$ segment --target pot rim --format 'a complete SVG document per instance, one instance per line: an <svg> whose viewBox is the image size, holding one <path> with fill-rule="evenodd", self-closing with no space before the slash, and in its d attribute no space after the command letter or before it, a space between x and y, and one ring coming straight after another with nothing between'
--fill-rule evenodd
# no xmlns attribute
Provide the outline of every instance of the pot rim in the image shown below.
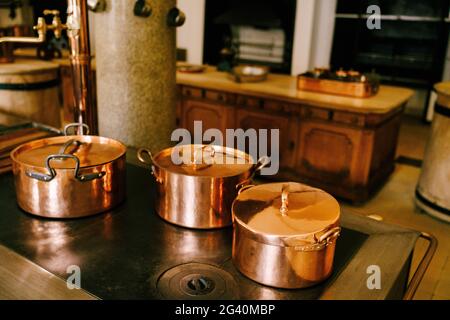
<svg viewBox="0 0 450 320"><path fill-rule="evenodd" d="M287 236L283 235L269 234L259 232L249 227L243 222L233 215L234 233L238 227L242 228L243 233L259 243L281 247L294 248L299 250L308 251L301 249L312 246L328 245L340 236L340 227L339 218L332 224L321 230L313 232ZM319 242L315 240L330 231L334 231L335 234L325 239L325 242ZM318 248L314 249L318 251Z"/></svg>
<svg viewBox="0 0 450 320"><path fill-rule="evenodd" d="M327 193L320 189L312 187L296 182L274 182L258 185L250 185L241 189L237 197L233 202L232 207L233 223L237 224L245 233L257 242L273 245L287 247L294 247L298 248L308 246L316 246L321 244L325 244L336 239L339 235L341 230L340 226L341 209L335 198L328 194L337 203L337 211L333 218L328 220L326 224L325 223L315 229L311 229L304 232L298 231L297 233L291 234L274 233L255 229L241 219L239 214L237 214L237 209L236 207L239 201L239 196L254 188L263 188L268 186L283 185L288 185L292 183L304 186L311 190L315 190L319 192ZM280 192L280 198L285 195L284 187ZM287 189L286 196L288 193L288 187Z"/></svg>
<svg viewBox="0 0 450 320"><path fill-rule="evenodd" d="M173 147L169 147L157 152L154 156L148 149L142 148L138 149L138 153L142 150L149 154L151 159L151 163L145 161L139 160L143 163L154 166L163 171L167 172L171 174L184 176L188 177L192 177L198 179L215 179L237 177L244 176L248 174L253 172L259 162L254 159L251 155L241 150L224 146L215 145L207 144L187 144L185 145L178 145ZM216 149L236 152L239 154L245 155L250 161L249 163L250 167L236 174L224 175L212 176L214 175L194 175L184 172L175 172L169 168L164 167L154 160L163 154L167 153L171 154L173 149L179 147L187 147L189 146L210 146Z"/></svg>
<svg viewBox="0 0 450 320"><path fill-rule="evenodd" d="M33 145L43 143L47 141L54 142L54 141L61 142L65 142L71 139L77 139L86 142L86 140L97 140L100 144L102 140L106 144L111 143L115 144L122 149L118 156L108 160L99 163L86 166L80 166L79 169L93 168L107 164L115 161L126 155L127 147L121 142L117 140L110 138L100 136L88 135L70 135L66 136L59 136L40 139L27 142L20 145L14 149L10 152L10 156L13 162L19 165L23 166L27 168L42 169L46 169L45 160L41 166L31 165L18 160L17 157L22 151L33 149ZM54 168L54 170L73 170L76 168Z"/></svg>

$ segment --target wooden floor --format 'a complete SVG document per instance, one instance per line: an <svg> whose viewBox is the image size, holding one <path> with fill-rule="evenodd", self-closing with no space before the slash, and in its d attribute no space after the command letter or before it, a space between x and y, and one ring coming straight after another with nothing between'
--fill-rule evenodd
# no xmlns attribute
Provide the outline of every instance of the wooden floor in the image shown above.
<svg viewBox="0 0 450 320"><path fill-rule="evenodd" d="M439 242L438 248L429 268L416 294L415 299L450 299L450 224L435 219L419 211L414 204L414 192L420 173L420 167L417 167L417 161L401 161L396 166L395 170L388 181L383 187L371 200L364 204L356 206L347 204L342 205L349 211L363 215L377 215L382 216L385 222L406 226L418 230L428 232L436 236ZM401 129L397 155L411 159L422 159L430 127L419 120L409 117L404 117ZM426 241L419 240L413 260L412 271L413 272L426 247Z"/></svg>

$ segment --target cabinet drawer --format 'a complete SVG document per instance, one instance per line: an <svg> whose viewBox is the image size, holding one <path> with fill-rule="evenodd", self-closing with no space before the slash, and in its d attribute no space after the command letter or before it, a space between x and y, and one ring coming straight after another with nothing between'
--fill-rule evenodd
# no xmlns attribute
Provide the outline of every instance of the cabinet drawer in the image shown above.
<svg viewBox="0 0 450 320"><path fill-rule="evenodd" d="M293 104L282 101L272 100L266 100L264 103L264 110L275 112L281 112L285 114L288 113L294 113L296 109L299 109L299 107Z"/></svg>
<svg viewBox="0 0 450 320"><path fill-rule="evenodd" d="M235 100L235 96L232 94L219 91L209 90L208 89L205 93L205 97L206 99L222 103L234 104Z"/></svg>
<svg viewBox="0 0 450 320"><path fill-rule="evenodd" d="M364 117L363 115L345 112L334 112L333 119L336 123L337 122L358 126L364 126Z"/></svg>
<svg viewBox="0 0 450 320"><path fill-rule="evenodd" d="M188 97L199 98L203 98L202 89L190 87L182 87L182 95Z"/></svg>
<svg viewBox="0 0 450 320"><path fill-rule="evenodd" d="M308 107L304 107L302 110L302 116L306 118L311 118L325 120L329 120L331 114L329 110L317 108Z"/></svg>
<svg viewBox="0 0 450 320"><path fill-rule="evenodd" d="M263 101L260 99L252 97L246 96L238 96L237 99L236 104L240 106L254 108L262 108L263 106Z"/></svg>

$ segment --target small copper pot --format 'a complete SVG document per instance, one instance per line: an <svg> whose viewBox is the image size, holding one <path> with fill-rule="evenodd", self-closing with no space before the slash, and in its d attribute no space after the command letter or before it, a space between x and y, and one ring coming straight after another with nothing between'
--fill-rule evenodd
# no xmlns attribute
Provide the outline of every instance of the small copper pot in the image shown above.
<svg viewBox="0 0 450 320"><path fill-rule="evenodd" d="M165 149L154 156L146 149L142 148L138 150L138 159L142 162L152 166L152 173L157 183L157 189L156 210L160 217L169 222L188 228L203 229L221 228L232 225L231 206L240 188L250 183L253 175L269 163L268 157L262 157L256 164L250 155L238 150L219 146L201 145L184 145ZM181 155L189 153L187 161L177 164L172 161L174 152ZM223 160L233 158L233 164Z"/></svg>
<svg viewBox="0 0 450 320"><path fill-rule="evenodd" d="M84 135L71 135L40 139L23 144L11 152L17 200L18 204L23 210L36 215L51 218L71 218L87 216L109 210L122 202L125 198L126 147L120 142L104 137ZM71 125L65 128L66 134L68 129Z"/></svg>
<svg viewBox="0 0 450 320"><path fill-rule="evenodd" d="M289 289L309 287L326 279L332 272L336 240L340 233L339 221L340 211L338 202L330 195L321 190L293 182L289 183L274 183L244 187L233 203L234 230L232 250L232 257L234 265L247 277L259 283L270 286Z"/></svg>

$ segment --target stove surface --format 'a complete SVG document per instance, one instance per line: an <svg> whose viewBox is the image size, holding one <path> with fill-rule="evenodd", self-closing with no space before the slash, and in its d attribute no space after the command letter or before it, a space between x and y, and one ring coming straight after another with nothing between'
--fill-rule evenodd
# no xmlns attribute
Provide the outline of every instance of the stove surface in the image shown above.
<svg viewBox="0 0 450 320"><path fill-rule="evenodd" d="M86 218L67 220L51 220L32 216L19 209L16 203L12 173L0 176L0 243L63 279L68 277L67 268L72 265L80 266L81 273L81 287L101 299L317 299L326 291L328 286L336 279L367 238L367 234L344 228L337 243L333 274L328 280L314 287L296 290L285 290L263 286L243 276L232 264L231 257L232 228L216 230L191 230L175 226L162 220L153 209L155 188L151 174L148 170L129 164L127 168L127 199L121 206L110 212Z"/></svg>

